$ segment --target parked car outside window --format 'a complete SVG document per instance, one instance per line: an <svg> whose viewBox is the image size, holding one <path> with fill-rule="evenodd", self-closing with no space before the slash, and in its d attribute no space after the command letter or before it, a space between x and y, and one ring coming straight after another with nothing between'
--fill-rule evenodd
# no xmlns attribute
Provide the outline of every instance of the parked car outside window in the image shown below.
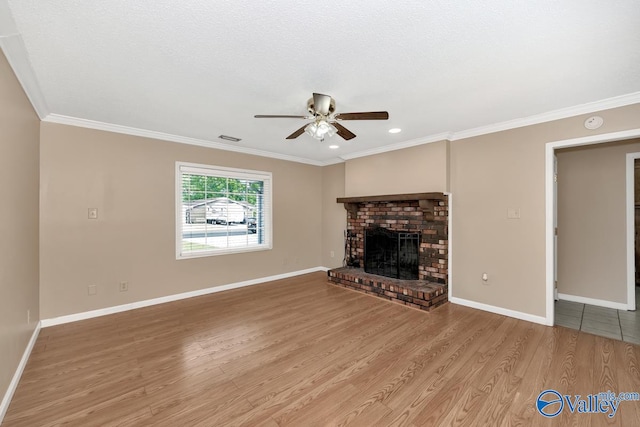
<svg viewBox="0 0 640 427"><path fill-rule="evenodd" d="M247 218L247 229L249 233L253 233L252 234L257 232L257 225L256 218Z"/></svg>

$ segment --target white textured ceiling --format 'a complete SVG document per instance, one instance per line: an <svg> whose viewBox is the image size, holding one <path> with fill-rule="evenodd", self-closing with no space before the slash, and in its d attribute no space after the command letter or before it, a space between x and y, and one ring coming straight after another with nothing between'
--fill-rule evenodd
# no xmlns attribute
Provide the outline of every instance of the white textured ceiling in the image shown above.
<svg viewBox="0 0 640 427"><path fill-rule="evenodd" d="M12 15L0 17L0 37L19 36L28 61L9 58L18 74L29 71L13 64L29 64L34 78L29 90L39 89L50 120L62 120L64 116L220 143L220 133L243 139L231 146L287 155L322 163L395 144L409 144L446 132L459 132L640 92L640 0L562 0L515 1L511 0L405 1L371 0L364 2L290 0L242 2L238 1L116 0L0 0L0 13ZM320 143L304 134L292 142L284 138L305 123L295 119L254 119L253 114L306 114L306 101L314 91L334 96L338 112L388 110L390 120L341 122L358 136L349 142L337 136ZM403 130L394 136L386 131L395 126ZM329 150L329 142L341 145L339 150Z"/></svg>

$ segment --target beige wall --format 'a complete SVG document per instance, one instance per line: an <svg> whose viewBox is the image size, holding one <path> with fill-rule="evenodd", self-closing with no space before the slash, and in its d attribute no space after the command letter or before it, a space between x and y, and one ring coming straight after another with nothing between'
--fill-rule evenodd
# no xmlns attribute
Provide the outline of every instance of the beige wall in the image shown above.
<svg viewBox="0 0 640 427"><path fill-rule="evenodd" d="M3 53L0 50L0 193L2 197L0 204L0 399L4 396L39 319L38 284L38 214L39 158L39 120L12 71ZM27 323L27 310L30 310L31 323Z"/></svg>
<svg viewBox="0 0 640 427"><path fill-rule="evenodd" d="M600 112L606 123L596 131L586 130L583 125L586 115L449 142L441 142L349 160L345 164L345 195L352 196L450 190L452 194L452 296L474 302L541 317L546 316L545 215L545 144L549 142L632 129L640 127L640 104ZM508 208L520 209L520 219L507 219ZM490 276L487 284L480 279L485 271Z"/></svg>
<svg viewBox="0 0 640 427"><path fill-rule="evenodd" d="M640 127L640 104L599 112L606 122L595 133L584 128L583 123L587 115L451 142L451 190L453 194L453 246L452 251L453 273L452 282L453 296L538 316L545 316L545 143L554 141L631 129ZM520 208L521 219L507 219L507 208ZM488 284L484 285L480 277L484 271L489 275Z"/></svg>
<svg viewBox="0 0 640 427"><path fill-rule="evenodd" d="M321 244L322 196L322 168L303 164L231 152L42 122L41 131L41 280L40 300L43 319L97 309L314 267L321 266ZM175 260L175 161L182 161L273 172L274 235L273 250L184 260ZM87 220L87 208L98 208L99 220ZM118 292L119 281L129 281L129 292ZM98 295L88 296L88 285L97 285Z"/></svg>
<svg viewBox="0 0 640 427"><path fill-rule="evenodd" d="M344 257L344 232L347 226L346 220L347 216L344 204L340 204L335 201L339 197L344 197L345 191L345 163L335 164L322 168L322 204L323 208L322 225L322 265L326 267L333 268L342 266L342 262ZM333 257L330 256L333 251Z"/></svg>
<svg viewBox="0 0 640 427"><path fill-rule="evenodd" d="M602 144L558 150L558 293L627 304L626 229L626 153L640 152L640 139L625 142Z"/></svg>
<svg viewBox="0 0 640 427"><path fill-rule="evenodd" d="M456 141L443 141L356 159L323 168L255 156L48 123L40 125L40 170L38 166L38 120L2 57L2 96L0 107L4 185L12 203L3 204L1 214L14 220L3 234L3 258L14 274L2 278L2 293L11 295L0 300L3 348L12 348L9 360L17 360L34 325L26 325L26 309L31 309L32 318L49 318L319 266L335 267L341 264L346 214L343 207L335 202L336 197L452 190L453 194L453 283L453 296L539 316L545 316L544 147L546 142L640 127L640 104L601 112L606 124L596 132L585 130L583 116ZM274 250L268 251L177 261L175 255L174 173L176 160L274 172ZM38 173L40 173L40 315L34 299L38 298L38 251L37 196L20 200L26 194L38 194ZM507 208L520 208L521 219L506 219ZM99 220L87 220L88 207L99 208ZM117 292L119 281L129 281L129 292ZM87 296L88 285L97 285L99 295ZM488 285L479 280L483 271L489 274ZM17 218L12 204L22 207Z"/></svg>
<svg viewBox="0 0 640 427"><path fill-rule="evenodd" d="M345 165L335 165L323 168L241 154L46 123L42 123L41 308L45 318L53 317L322 265L332 267L340 265L346 217L345 209L335 202L335 197L447 190L449 179L453 198L453 296L538 316L545 316L544 147L547 142L595 134L583 128L584 117L578 117L451 142L439 142L347 161ZM178 160L270 171L274 173L275 234L273 251L181 261L174 260L174 233L173 194L174 162ZM639 127L640 104L601 112L606 124L596 133L606 133ZM100 209L99 221L86 220L88 206ZM521 219L507 220L507 208L520 208ZM130 281L131 291L119 294L116 283L123 280ZM87 285L98 285L98 296L87 297ZM490 275L488 285L479 280L484 271Z"/></svg>
<svg viewBox="0 0 640 427"><path fill-rule="evenodd" d="M350 160L346 161L345 178L345 195L349 197L427 192L448 192L448 140L423 145Z"/></svg>

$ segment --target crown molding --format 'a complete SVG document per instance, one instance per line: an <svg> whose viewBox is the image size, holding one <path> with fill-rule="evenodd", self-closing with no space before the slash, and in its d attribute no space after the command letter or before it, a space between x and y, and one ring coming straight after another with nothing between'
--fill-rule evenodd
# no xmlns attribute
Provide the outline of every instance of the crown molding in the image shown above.
<svg viewBox="0 0 640 427"><path fill-rule="evenodd" d="M522 118L515 119L507 121L453 133L451 141L459 140L488 134L532 125L538 124L596 112L625 106L640 103L640 92L632 93L593 102L578 105Z"/></svg>
<svg viewBox="0 0 640 427"><path fill-rule="evenodd" d="M244 147L238 147L218 142L187 137L160 132L50 113L44 97L30 62L22 37L18 32L7 1L0 0L0 46L38 116L42 121L144 137L235 152L318 166L326 166L341 163L347 160L408 148L440 141L454 141L547 122L640 103L640 92L636 92L526 117L456 132L449 131L389 145L342 155L328 160L316 160Z"/></svg>
<svg viewBox="0 0 640 427"><path fill-rule="evenodd" d="M624 106L640 103L640 92L633 93L540 114L457 132L445 132L389 145L342 155L338 157L322 161L243 147L237 147L218 142L193 138L119 125L67 116L55 114L48 114L41 120L49 122L150 138L248 154L318 166L327 166L353 159L417 146L442 141L454 141L517 128L533 125Z"/></svg>
<svg viewBox="0 0 640 427"><path fill-rule="evenodd" d="M374 155L441 141L454 141L543 123L625 106L640 103L640 91L624 95L530 116L457 132L445 132L389 145L342 155L338 157L322 161L243 147L237 147L222 143L119 125L67 116L55 114L49 114L41 120L49 122L87 128L144 137L248 154L318 166L327 166L344 162L352 159Z"/></svg>
<svg viewBox="0 0 640 427"><path fill-rule="evenodd" d="M341 159L348 160L388 152L431 143L451 140L452 136L452 132L445 132L437 134L398 143L361 151L340 156Z"/></svg>
<svg viewBox="0 0 640 427"><path fill-rule="evenodd" d="M330 159L320 162L321 164L321 166L328 166L336 164L344 163L346 161L342 158L336 157L338 158L334 158Z"/></svg>
<svg viewBox="0 0 640 427"><path fill-rule="evenodd" d="M18 34L3 35L0 36L0 47L4 53L16 77L20 83L27 97L31 103L36 113L41 120L49 114L49 110L42 92L28 57L22 37ZM9 26L8 22L13 20L5 16L0 24Z"/></svg>
<svg viewBox="0 0 640 427"><path fill-rule="evenodd" d="M454 141L503 131L567 118L625 106L640 103L640 92L632 93L561 109L526 117L456 132L445 132L399 143L343 155L339 158L346 160L358 158L440 141Z"/></svg>
<svg viewBox="0 0 640 427"><path fill-rule="evenodd" d="M182 136L149 130L85 119L56 114L49 114L41 121L46 122L60 124L136 136L173 142L210 148L278 159L317 166L324 166L325 162L305 158L266 151L244 147L237 147L218 142Z"/></svg>

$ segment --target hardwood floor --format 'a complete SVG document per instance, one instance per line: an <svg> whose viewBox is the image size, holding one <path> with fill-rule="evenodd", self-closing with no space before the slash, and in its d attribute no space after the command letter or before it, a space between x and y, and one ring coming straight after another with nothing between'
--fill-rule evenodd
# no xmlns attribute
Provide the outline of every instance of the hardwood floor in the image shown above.
<svg viewBox="0 0 640 427"><path fill-rule="evenodd" d="M425 313L327 284L325 273L313 274L44 329L42 330L2 426L224 426L229 425L270 426L354 425L359 426L416 426L465 425L480 426L581 425L640 425L640 402L622 402L613 419L603 414L571 414L567 408L555 419L545 419L534 407L540 391L554 389L561 393L586 395L601 392L640 392L640 346L560 327L547 327L450 304Z"/></svg>

